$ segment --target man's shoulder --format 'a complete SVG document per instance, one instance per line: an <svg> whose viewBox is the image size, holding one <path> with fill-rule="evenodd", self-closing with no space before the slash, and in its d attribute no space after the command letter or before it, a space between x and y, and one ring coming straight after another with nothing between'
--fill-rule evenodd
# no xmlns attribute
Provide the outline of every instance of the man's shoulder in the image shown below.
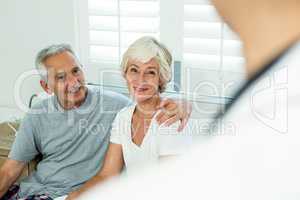
<svg viewBox="0 0 300 200"><path fill-rule="evenodd" d="M54 109L54 96L48 96L48 97L40 99L39 99L33 104L29 110L28 109L27 115L40 115L49 113L49 111Z"/></svg>
<svg viewBox="0 0 300 200"><path fill-rule="evenodd" d="M51 111L51 106L53 106L53 96L49 96L49 97L37 100L32 106L26 113L22 119L21 122L21 127L23 127L22 131L26 130L28 132L32 133L32 134L37 132L33 131L34 130L38 130L43 123L42 122L45 118L45 116L50 116L48 115Z"/></svg>
<svg viewBox="0 0 300 200"><path fill-rule="evenodd" d="M127 106L125 105L130 105L131 103L130 99L126 96L120 93L110 90L99 87L95 86L97 87L89 87L89 91L91 92L93 96L99 96L103 103L114 105L122 105L122 107Z"/></svg>

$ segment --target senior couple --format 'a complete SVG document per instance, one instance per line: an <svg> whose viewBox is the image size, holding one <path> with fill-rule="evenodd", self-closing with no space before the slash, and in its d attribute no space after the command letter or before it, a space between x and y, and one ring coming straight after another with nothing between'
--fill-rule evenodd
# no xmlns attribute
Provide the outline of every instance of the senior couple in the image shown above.
<svg viewBox="0 0 300 200"><path fill-rule="evenodd" d="M142 37L129 46L123 57L121 64L122 74L126 81L132 101L120 94L95 88L86 87L81 64L68 44L52 45L40 51L36 59L36 65L41 74L41 85L46 92L54 95L34 105L31 111L24 117L8 158L0 170L0 200L31 199L52 199L61 198L70 200L75 199L93 186L102 182L123 172L129 175L133 174L144 165L152 165L157 163L163 158L177 156L187 151L191 141L191 133L188 133L187 122L191 112L191 107L188 102L180 100L162 99L161 94L165 89L167 84L171 79L171 69L172 57L168 49L161 43L151 37ZM42 155L42 159L37 166L37 170L18 184L15 183L27 163L38 155Z"/></svg>

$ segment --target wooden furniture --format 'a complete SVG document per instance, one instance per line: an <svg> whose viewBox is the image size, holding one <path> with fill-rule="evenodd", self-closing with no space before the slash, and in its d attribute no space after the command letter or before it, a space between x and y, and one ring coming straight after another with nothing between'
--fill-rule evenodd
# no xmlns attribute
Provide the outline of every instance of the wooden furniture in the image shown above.
<svg viewBox="0 0 300 200"><path fill-rule="evenodd" d="M15 138L15 131L12 129L16 129L17 130L19 126L19 123L17 122L13 122L15 123L0 123L0 168L5 161L6 160L9 153L12 145ZM20 178L19 179L19 180L27 176L34 170L35 170L36 164L38 162L34 161L27 164L25 169L24 169Z"/></svg>

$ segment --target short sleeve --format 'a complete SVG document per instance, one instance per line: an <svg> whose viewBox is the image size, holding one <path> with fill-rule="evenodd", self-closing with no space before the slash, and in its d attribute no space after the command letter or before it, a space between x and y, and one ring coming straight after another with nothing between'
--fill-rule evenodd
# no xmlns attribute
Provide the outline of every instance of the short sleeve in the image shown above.
<svg viewBox="0 0 300 200"><path fill-rule="evenodd" d="M117 144L121 144L121 134L120 136L121 130L120 132L121 128L121 123L120 125L121 120L119 119L120 117L120 113L118 113L115 118L112 124L111 132L110 137L110 142L113 143Z"/></svg>
<svg viewBox="0 0 300 200"><path fill-rule="evenodd" d="M119 101L117 101L117 105L115 106L117 106L117 110L119 111L123 109L124 108L128 107L128 106L132 105L132 101L128 98L125 96L121 94L119 94L118 98L115 98Z"/></svg>
<svg viewBox="0 0 300 200"><path fill-rule="evenodd" d="M158 136L157 134L158 140L158 150L159 156L177 155L181 155L185 153L190 148L192 141L191 136L188 132L186 127L183 131L179 132L177 130L179 126L179 122L177 122L172 125L168 127L164 126L159 126L158 131Z"/></svg>
<svg viewBox="0 0 300 200"><path fill-rule="evenodd" d="M37 149L36 138L36 129L34 128L34 124L32 121L32 115L28 114L27 114L22 121L21 125L17 133L16 132L16 137L15 139L8 157L13 160L28 162L35 158L35 156L39 153Z"/></svg>

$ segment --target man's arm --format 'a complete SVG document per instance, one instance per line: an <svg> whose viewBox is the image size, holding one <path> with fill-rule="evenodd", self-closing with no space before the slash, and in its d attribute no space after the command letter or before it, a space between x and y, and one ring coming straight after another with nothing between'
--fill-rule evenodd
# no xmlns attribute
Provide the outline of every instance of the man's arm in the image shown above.
<svg viewBox="0 0 300 200"><path fill-rule="evenodd" d="M106 154L102 168L98 173L98 174L88 181L79 189L69 194L66 200L72 200L77 198L83 193L87 191L91 188L100 183L114 176L119 175L124 165L124 162L122 150L122 146L119 144L110 143L108 150Z"/></svg>
<svg viewBox="0 0 300 200"><path fill-rule="evenodd" d="M169 126L174 123L180 120L180 125L177 130L179 132L183 130L187 123L191 114L192 110L192 105L189 101L182 99L172 100L174 99L165 98L167 99L163 99L159 106L159 107L162 111L156 117L157 122L161 125L162 124L166 124L164 125Z"/></svg>
<svg viewBox="0 0 300 200"><path fill-rule="evenodd" d="M26 165L26 163L24 162L7 159L3 165L0 170L0 199L3 197L8 190L11 185L16 181L21 174Z"/></svg>

